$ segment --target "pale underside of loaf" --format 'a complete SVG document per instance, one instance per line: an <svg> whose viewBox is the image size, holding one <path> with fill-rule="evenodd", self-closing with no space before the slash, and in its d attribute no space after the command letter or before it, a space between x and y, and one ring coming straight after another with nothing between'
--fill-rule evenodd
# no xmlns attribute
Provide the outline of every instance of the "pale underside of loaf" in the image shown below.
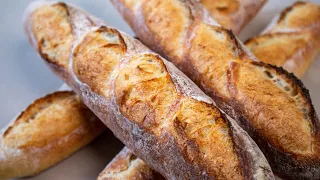
<svg viewBox="0 0 320 180"><path fill-rule="evenodd" d="M129 147L134 153L167 178L202 178L209 179L214 177L218 179L273 178L272 172L262 154L255 144L248 136L232 119L228 119L214 106L214 102L209 98L190 80L170 63L149 50L138 41L115 29L107 27L99 21L81 10L62 3L45 4L30 9L25 22L27 32L32 43L53 70L73 88L81 97L86 105L113 131L115 135Z"/></svg>
<svg viewBox="0 0 320 180"><path fill-rule="evenodd" d="M319 121L314 110L308 91L299 79L280 68L263 63L254 57L232 33L219 25L197 1L193 0L182 1L176 0L141 0L137 1L123 0L111 0L133 29L138 37L142 42L168 59L191 78L201 89L214 99L218 106L235 119L247 130L260 146L276 171L281 174L293 178L301 177L310 178L320 178L319 134L318 125ZM295 171L298 167L302 171Z"/></svg>

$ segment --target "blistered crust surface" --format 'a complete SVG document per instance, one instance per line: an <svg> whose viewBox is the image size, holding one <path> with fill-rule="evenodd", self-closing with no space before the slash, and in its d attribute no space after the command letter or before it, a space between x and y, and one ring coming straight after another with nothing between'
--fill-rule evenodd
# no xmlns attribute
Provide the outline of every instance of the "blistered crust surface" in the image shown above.
<svg viewBox="0 0 320 180"><path fill-rule="evenodd" d="M31 21L39 23L32 23L31 26L32 32L35 32L34 37L38 43L38 49L42 57L52 63L60 65L67 67L68 65L70 53L74 39L73 37L70 23L68 19L68 12L65 5L62 3L58 3L53 5L55 8L50 7L52 6L44 6L38 9L31 14Z"/></svg>
<svg viewBox="0 0 320 180"><path fill-rule="evenodd" d="M303 2L297 2L285 9L278 18L274 20L262 35L251 39L244 44L263 62L285 68L287 71L292 72L298 77L302 77L308 69L312 62L317 56L320 50L320 41L319 37L320 27L320 12L319 5Z"/></svg>
<svg viewBox="0 0 320 180"><path fill-rule="evenodd" d="M295 3L291 6L286 9L281 15L277 23L276 27L274 27L274 31L277 31L281 29L299 29L311 27L316 26L320 27L320 12L319 5L308 2L301 2L301 1Z"/></svg>
<svg viewBox="0 0 320 180"><path fill-rule="evenodd" d="M268 158L287 157L291 160L280 162L281 166L302 167L305 171L299 175L304 176L309 171L311 177L316 177L320 169L312 167L315 160L319 165L319 140L318 121L308 92L300 80L282 69L259 62L230 31L222 27L217 26L212 19L196 0L181 1L175 0L167 3L167 11L162 11L151 9L146 11L143 5L136 4L135 9L128 7L120 1L114 1L120 12L130 24L147 25L143 28L132 26L141 41L147 44L154 50L162 53L185 73L210 96L215 100L219 107L226 111L229 115L237 119L240 124L247 130L264 149L265 153L275 153ZM181 10L189 9L190 13L186 16L189 20L184 29L175 29L174 32L181 34L188 33L183 42L183 50L168 43L159 46L158 42L169 37L168 33L162 33L155 31L156 25L147 24L146 17L151 14L164 21L170 21L167 17L171 11L170 4ZM173 57L171 52L166 52L167 48L179 52L183 52L182 58ZM182 21L171 21L171 26L180 25ZM290 52L295 51L296 46L291 47ZM304 36L302 43L298 40L302 45L306 41ZM157 4L158 0L151 1ZM157 37L156 41L153 37Z"/></svg>
<svg viewBox="0 0 320 180"><path fill-rule="evenodd" d="M313 39L309 36L302 33L299 34L293 33L273 34L258 37L251 41L246 43L246 45L257 58L262 61L271 64L275 65L280 67L284 65L288 59L292 58L292 55L300 49L306 47L308 42Z"/></svg>
<svg viewBox="0 0 320 180"><path fill-rule="evenodd" d="M108 89L110 89L110 75L112 78L112 73L119 64L120 60L123 56L125 52L126 48L122 38L118 32L112 29L103 28L98 31L87 34L83 39L81 43L75 50L73 60L74 58L73 68L75 73L80 80L85 83L91 86L92 90L109 97L110 93Z"/></svg>
<svg viewBox="0 0 320 180"><path fill-rule="evenodd" d="M164 128L169 129L179 142L188 142L191 138L196 146L195 148L189 147L186 152L187 158L190 162L196 161L204 157L205 164L210 164L217 178L228 179L242 179L240 171L238 159L233 148L233 142L231 138L228 126L218 109L214 108L210 105L188 98L183 97L178 94L172 81L161 60L154 56L146 55L134 57L121 69L115 84L116 97L122 113L134 122L160 136ZM198 151L203 155L199 157Z"/></svg>
<svg viewBox="0 0 320 180"><path fill-rule="evenodd" d="M200 0L201 3L205 6L212 16L216 19L218 23L225 27L229 29L232 29L236 31L239 31L240 27L236 27L238 26L242 26L243 21L245 17L242 17L245 15L242 8L243 8L241 3L237 0L224 0L220 1L204 0ZM238 18L241 18L240 22L236 22L234 18L234 14L238 14ZM242 14L240 16L239 14L242 10Z"/></svg>
<svg viewBox="0 0 320 180"><path fill-rule="evenodd" d="M223 95L223 98L236 98L243 106L245 113L249 115L249 119L255 128L262 132L267 139L275 145L282 147L287 150L298 154L299 148L306 149L311 148L311 131L309 126L309 122L304 119L304 114L301 108L297 106L295 96L285 91L283 87L292 88L285 80L278 78L279 82L274 82L273 79L268 77L263 70L258 67L252 65L249 59L240 60L241 56L244 52L239 51L235 39L226 32L218 28L203 25L199 25L191 42L193 45L190 49L190 53L191 61L199 72L205 86ZM296 132L292 133L285 132L293 130L289 126L295 126ZM305 137L302 141L296 141L296 136ZM257 84L264 85L262 90ZM268 119L268 121L259 121L259 119ZM271 101L270 100L271 97L278 97ZM307 103L301 105L307 107ZM256 107L261 105L261 109ZM283 127L284 123L288 126ZM281 114L277 113L281 110Z"/></svg>
<svg viewBox="0 0 320 180"><path fill-rule="evenodd" d="M210 13L213 18L217 20L217 22L227 29L231 29L235 34L239 34L242 29L256 14L264 4L267 0L221 0L217 1L213 0L199 0Z"/></svg>
<svg viewBox="0 0 320 180"><path fill-rule="evenodd" d="M188 162L197 162L206 166L211 175L220 178L229 178L242 179L241 170L237 155L234 149L227 122L223 118L218 110L211 105L206 108L197 108L203 104L197 100L190 104L188 111L190 117L185 117L177 114L181 111L184 111L185 106L181 105L190 102L185 99L184 95L178 92L161 58L151 54L143 54L124 58L126 49L123 41L119 41L119 32L109 28L103 27L91 33L86 34L75 48L73 56L73 70L78 80L90 86L95 92L108 98L110 94L105 94L105 92L111 92L111 86L104 86L115 78L114 85L116 102L119 107L122 114L143 129L161 137L162 131L165 129L182 142L192 140L195 147L192 147L184 153ZM88 52L82 49L82 47L88 49L99 58L93 58L90 55L86 56ZM182 128L187 125L195 128L181 133ZM105 48L102 57L94 53L98 52L102 52L99 47ZM109 38L116 42L114 45L108 45ZM94 73L101 68L103 73ZM86 67L91 70L82 70L81 67ZM101 79L96 84L96 76ZM90 62L100 60L97 64ZM180 143L182 149L185 145L184 143ZM119 51L113 49L120 46ZM118 72L115 67L121 67ZM98 37L97 40L91 36ZM101 65L112 65L102 67ZM108 31L108 35L103 34ZM212 144L212 139L216 140ZM99 46L95 45L96 42Z"/></svg>
<svg viewBox="0 0 320 180"><path fill-rule="evenodd" d="M183 148L184 143L194 144L190 147L186 147L185 157L187 161L192 162L200 161L201 164L205 164L210 167L211 173L218 179L242 179L238 158L233 148L233 142L231 138L228 125L217 109L210 105L185 97L177 91L173 82L163 63L158 57L151 55L143 55L134 57L123 65L115 82L115 94L121 113L144 129L151 131L159 137L165 129L170 132Z"/></svg>
<svg viewBox="0 0 320 180"><path fill-rule="evenodd" d="M311 140L313 124L307 121L310 116L312 110L305 95L301 94L303 87L297 87L301 97L300 99L301 103L297 101L295 95L292 95L289 91L296 88L293 81L291 83L289 78L268 66L278 80L275 81L271 78L260 68L252 65L251 57L246 52L236 38L227 30L221 27L205 24L196 20L202 17L192 17L188 14L183 18L195 19L194 25L187 28L192 28L188 35L184 41L188 41L188 50L185 55L181 59L171 56L171 52L164 50L165 54L176 64L190 63L194 70L193 72L183 69L188 74L211 95L230 101L235 98L242 109L253 126L263 132L264 136L272 144L292 153L296 152L298 154L305 152L307 155L311 147ZM158 18L167 21L171 11L171 5L179 9L193 8L188 2L174 1L166 3L167 11L161 11L161 13L154 9L147 9L142 5L141 7L142 11L147 12L147 15L142 14L145 17L151 14L158 15ZM294 126L297 131L291 132L292 136L295 132L296 137L302 135L307 142L297 141L290 137L282 138L287 136L283 129L291 130L290 126ZM170 36L166 34L152 30L157 26L149 24L151 34L163 40ZM181 51L181 48L167 43L161 46L161 50L169 48L173 48L176 52ZM262 107L255 115L251 115L250 108L258 105ZM173 31L183 33L189 29L178 28ZM292 125L283 128L284 122L292 122ZM171 24L180 24L185 21L172 21ZM143 18L137 17L137 20L143 20L148 24L147 18ZM194 15L200 8L195 8L191 11ZM257 115L266 120L264 121L258 121ZM278 114L276 118L267 114ZM273 119L276 124L272 123L266 123ZM273 92L268 94L270 95L265 96L265 92ZM304 118L305 111L309 117ZM171 32L170 28L163 27L164 28ZM196 2L190 1L195 6ZM304 110L299 105L305 106ZM136 16L142 15L136 12ZM159 2L154 0L154 4ZM179 7L175 4L179 2ZM254 71L249 69L254 67ZM276 103L277 106L271 105ZM189 22L184 25L191 24ZM136 11L140 10L137 7ZM300 152L299 148L303 149ZM285 88L290 90L286 91ZM205 18L211 18L206 16ZM308 151L303 151L309 149Z"/></svg>
<svg viewBox="0 0 320 180"><path fill-rule="evenodd" d="M63 91L50 94L35 101L27 108L1 133L0 144L0 178L11 178L31 176L36 174L52 166L61 161L89 143L105 129L104 126L96 116L81 102L79 97L70 91Z"/></svg>
<svg viewBox="0 0 320 180"><path fill-rule="evenodd" d="M155 131L162 124L171 119L173 115L170 111L174 110L178 100L178 94L172 81L162 62L158 57L151 55L140 55L133 58L123 66L115 82L115 88L117 103L120 107L120 111L131 120L143 126L148 129ZM158 134L160 132L153 132Z"/></svg>
<svg viewBox="0 0 320 180"><path fill-rule="evenodd" d="M213 27L209 25L203 24L199 24L194 30L194 38L190 42L190 47L188 55L190 55L190 60L192 64L196 68L198 72L203 78L204 83L210 88L219 89L222 96L229 98L231 97L228 91L227 82L227 73L225 73L230 65L224 61L226 59L231 60L236 60L241 52L237 52L236 48L235 40L230 37L228 33L220 30L220 27Z"/></svg>
<svg viewBox="0 0 320 180"><path fill-rule="evenodd" d="M32 105L19 116L12 127L10 127L4 132L3 137L3 143L7 146L11 148L24 148L33 147L40 148L45 146L51 142L59 139L69 134L79 127L91 123L87 120L92 118L94 116L89 109L87 109L77 96L70 92L71 93L66 93L55 96L49 96L48 98L39 100Z"/></svg>
<svg viewBox="0 0 320 180"><path fill-rule="evenodd" d="M233 131L233 126L213 104L212 100L199 91L197 87L171 64L157 55L153 53L140 43L127 35L111 28L106 27L84 12L73 7L67 6L69 14L67 18L70 22L74 38L73 49L70 56L69 69L59 65L54 71L59 74L62 69L71 73L72 79L64 79L76 92L80 94L82 99L95 113L114 133L120 139L140 157L150 165L168 178L182 179L191 177L208 179L212 178L221 179L242 179L256 175L256 170L250 174L246 173L239 160L239 155L237 150L242 144L235 141L235 137L243 140L243 144L250 144L249 150L261 154L256 145L250 143L248 135L244 134L238 137L238 132ZM254 161L252 155L245 160L250 162L249 167L271 169L268 165L260 162L266 162L263 156L259 156L259 161ZM269 172L260 174L260 177L269 177L273 174ZM182 86L190 85L189 89ZM249 153L244 151L245 156ZM34 30L34 34L39 33ZM57 50L53 47L52 51Z"/></svg>
<svg viewBox="0 0 320 180"><path fill-rule="evenodd" d="M159 41L161 47L164 47L166 52L171 56L177 57L181 58L182 54L183 46L183 40L186 35L186 30L189 25L190 19L189 21L190 12L188 8L184 7L182 2L178 1L173 2L169 0L161 0L157 1L144 1L142 4L142 12L144 16L146 25L154 34L167 34L166 38L159 37L155 37L156 40ZM173 45L169 47L164 45L169 42ZM159 17L158 14L162 14L166 17ZM171 23L173 21L176 23Z"/></svg>

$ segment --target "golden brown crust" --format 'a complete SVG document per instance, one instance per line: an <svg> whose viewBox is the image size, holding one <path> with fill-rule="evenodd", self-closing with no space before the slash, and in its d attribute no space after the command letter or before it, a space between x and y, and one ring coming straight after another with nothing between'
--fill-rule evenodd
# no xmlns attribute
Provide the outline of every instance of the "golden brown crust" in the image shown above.
<svg viewBox="0 0 320 180"><path fill-rule="evenodd" d="M71 53L70 70L61 65L53 68L54 72L61 75L61 71L70 72L67 78L62 77L81 97L86 105L108 126L119 139L139 157L167 178L184 179L188 178L199 179L273 179L273 175L267 162L260 151L251 139L232 119L228 119L214 106L214 102L202 92L183 74L170 63L152 52L136 40L123 33L109 27L101 26L100 21L93 20L88 24L81 23L94 18L82 11L67 5L66 8L69 12L70 25L74 36L73 49ZM29 31L28 35L37 37L37 33L43 33L46 37L46 31L35 31ZM37 23L33 18L27 18L26 25L27 27ZM34 8L27 16L41 16ZM56 8L55 6L44 3L47 8ZM32 43L38 44L40 39L35 39ZM45 16L37 18L45 21ZM58 49L52 48L53 53Z"/></svg>
<svg viewBox="0 0 320 180"><path fill-rule="evenodd" d="M285 9L281 14L277 22L277 25L273 27L270 31L278 31L282 29L289 29L287 28L294 29L302 29L311 27L315 26L319 26L320 22L320 14L319 5L313 3L300 1L297 1L291 6Z"/></svg>
<svg viewBox="0 0 320 180"><path fill-rule="evenodd" d="M125 45L122 38L118 32L114 30L106 28L101 28L99 31L91 33L85 36L80 46L75 49L74 62L74 71L77 76L83 82L91 86L94 91L98 91L98 87L107 86L103 88L104 91L99 93L109 96L109 92L105 91L106 89L110 88L106 82L109 78L115 67L119 66L119 59L121 59L126 49ZM95 47L96 46L99 48L94 49L91 47ZM116 37L113 36L117 33ZM90 63L87 62L90 61Z"/></svg>
<svg viewBox="0 0 320 180"><path fill-rule="evenodd" d="M32 16L32 21L36 21L41 23L35 24L32 27L32 31L47 32L50 33L44 34L40 33L36 34L34 38L39 39L38 50L39 48L40 55L51 63L57 64L66 67L68 66L68 57L70 56L69 52L71 51L71 44L74 40L71 31L71 26L68 19L68 11L66 11L66 5L63 3L59 3L54 5L57 8L50 8L44 7L43 9L39 9L37 13L40 15L36 16ZM47 20L40 19L45 17ZM64 59L64 61L59 61L60 59ZM51 51L54 47L55 51Z"/></svg>
<svg viewBox="0 0 320 180"><path fill-rule="evenodd" d="M155 40L159 42L161 46L165 47L164 45L169 42L174 46L170 47L166 47L165 51L171 56L176 57L181 57L182 53L181 51L176 51L176 48L181 49L183 44L182 41L186 35L185 31L189 24L189 16L190 12L188 8L179 9L180 5L183 2L178 1L171 3L164 1L152 2L154 1L146 1L142 3L143 9L142 13L143 13L145 18L148 23L147 25L150 30L156 32L156 34L169 34L164 38L154 36ZM170 6L171 10L167 13L165 18L160 18L157 14L161 11L165 9L162 9L168 6ZM177 23L171 23L171 21L179 22ZM154 13L147 13L154 10ZM164 28L158 28L160 27L166 27Z"/></svg>
<svg viewBox="0 0 320 180"><path fill-rule="evenodd" d="M181 148L186 162L199 165L205 167L206 171L210 172L209 176L214 176L220 179L242 179L241 170L238 158L233 147L234 145L230 134L228 125L224 118L216 108L208 104L197 101L193 101L182 94L178 92L161 58L155 55L149 54L138 54L127 59L127 62L121 64L121 68L117 73L114 83L114 95L121 114L139 127L147 132L155 135L161 137L164 129L169 132L174 139L176 139L178 148ZM108 95L101 94L100 92L106 92L108 88L101 85L96 86L89 84L95 82L91 79L90 83L88 83L97 94L104 95L108 100ZM104 32L110 30L104 27L94 32L102 39L100 45L102 45L107 40ZM97 45L86 44L86 38L92 34L88 33L79 44L76 49L80 46L85 46L93 51ZM74 50L74 72L78 72L77 57L87 52ZM90 62L92 58L89 57L84 59L84 64L92 68L96 66ZM108 47L112 53L116 53L116 57L126 51L117 52L112 50L113 47ZM102 60L109 62L114 62L113 58L107 57ZM107 83L109 79L113 77L112 73L102 82ZM103 73L109 72L105 70L98 76L103 78ZM81 81L82 74L75 74ZM185 147L186 142L193 145ZM184 174L184 178L193 174ZM113 37L119 33L114 31ZM121 62L121 57L116 61ZM98 91L93 87L99 87ZM101 50L96 49L97 53Z"/></svg>
<svg viewBox="0 0 320 180"><path fill-rule="evenodd" d="M73 92L65 91L61 91L46 96L37 100L33 103L24 111L23 111L9 127L5 129L0 139L0 178L6 178L32 176L52 166L61 161L89 143L105 129L103 124L100 121L80 100Z"/></svg>
<svg viewBox="0 0 320 180"><path fill-rule="evenodd" d="M223 173L222 179L244 179L244 177L241 177L241 169L238 158L234 152L232 137L230 136L231 132L227 124L218 109L212 109L208 104L204 103L199 103L189 97L181 103L181 107L173 123L178 137L182 142L184 138L188 141L190 139L194 139L199 149L198 151L210 160L204 163L212 165L215 174ZM198 154L195 156L187 157L192 161L196 161ZM189 151L194 151L191 147ZM212 162L213 158L216 162ZM191 154L190 152L187 153Z"/></svg>
<svg viewBox="0 0 320 180"><path fill-rule="evenodd" d="M320 9L318 5L304 2L297 2L282 12L276 24L272 24L265 32L265 33L257 37L248 40L245 44L258 59L266 63L284 67L287 71L292 72L298 77L302 77L318 54L320 50L320 41L319 37L320 33Z"/></svg>
<svg viewBox="0 0 320 180"><path fill-rule="evenodd" d="M115 96L121 112L123 114L132 121L152 131L156 131L163 122L171 120L176 110L180 100L179 95L170 77L170 76L161 60L156 56L149 54L134 57L124 65L115 81ZM153 132L158 134L159 132Z"/></svg>
<svg viewBox="0 0 320 180"><path fill-rule="evenodd" d="M275 171L292 178L320 178L320 161L318 119L315 114L308 92L299 80L281 69L258 62L228 29L216 25L211 17L207 15L206 10L195 0L180 1L176 0L151 0L147 2L162 5L157 8L145 11L146 6L144 1L134 4L134 9L126 5L126 1L118 0L112 0L114 4L133 28L139 39L154 50L166 56L185 73L209 95L215 100L218 106L235 119L247 130L266 154L273 165ZM175 4L176 9L189 9L189 15L184 17L189 19L186 29L174 29L172 33L161 33L155 30L155 26L147 20L150 15L156 16L164 22L168 21L166 17L173 9L171 4ZM157 43L172 34L187 34L183 42L183 50L168 43L164 45ZM182 53L181 58L172 55L167 49ZM181 21L171 21L171 27L175 24L181 24ZM178 1L180 7L176 7ZM276 158L282 160L276 162Z"/></svg>
<svg viewBox="0 0 320 180"><path fill-rule="evenodd" d="M140 159L135 156L129 149L125 147L108 165L100 174L97 180L121 180L125 179L144 180L164 180L165 178L155 171L153 170L146 164Z"/></svg>
<svg viewBox="0 0 320 180"><path fill-rule="evenodd" d="M209 160L202 164L211 165L214 174L222 173L219 178L228 179L242 179L239 164L238 158L233 149L233 144L227 124L218 109L214 108L208 104L193 100L192 98L181 97L175 88L171 79L161 60L155 56L149 55L145 55L132 58L121 70L115 83L115 89L117 101L120 106L120 111L132 121L137 123L139 126L151 131L155 134L160 136L164 126L169 127L173 125L172 134L183 147L183 142L194 144L185 151L187 161L194 162L201 160L198 154L202 154ZM211 160L215 160L214 165ZM193 138L194 142L189 141Z"/></svg>
<svg viewBox="0 0 320 180"><path fill-rule="evenodd" d="M208 10L211 16L220 24L226 28L232 30L235 34L239 34L242 29L255 16L267 1L267 0L207 0L199 0ZM168 35L166 39L161 38L157 40L161 43L165 43L169 41L174 44L173 47L177 47L181 46L181 41L179 40L181 36L185 36L183 34L179 34L180 31L174 31L168 29L182 29L188 27L186 26L188 19L185 15L189 13L189 9L175 9L179 3L183 2L176 1L171 4L172 10L165 14L169 17L167 23L166 20L160 18L155 14L149 16L153 17L148 19L153 23L157 24L156 27L167 27L165 28L154 28L157 30ZM156 8L161 3L166 4L166 2L150 2L142 0L122 0L126 5L132 9L136 9L140 3L146 5L145 11L149 11L152 9L161 10ZM176 55L180 52L170 51L174 54L169 55ZM175 24L169 23L172 21L180 22ZM181 14L186 14L182 17Z"/></svg>
<svg viewBox="0 0 320 180"><path fill-rule="evenodd" d="M207 9L217 22L227 29L231 29L235 34L239 34L243 27L257 14L260 9L266 2L266 0L218 0L220 1L212 0L200 0L200 1Z"/></svg>

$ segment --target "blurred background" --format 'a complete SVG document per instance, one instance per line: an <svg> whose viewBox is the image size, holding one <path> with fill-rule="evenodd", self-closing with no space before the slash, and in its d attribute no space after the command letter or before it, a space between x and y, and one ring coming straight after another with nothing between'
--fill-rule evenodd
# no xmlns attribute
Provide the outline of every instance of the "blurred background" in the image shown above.
<svg viewBox="0 0 320 180"><path fill-rule="evenodd" d="M1 116L0 121L0 128L4 127L9 121L35 99L56 90L62 85L62 81L53 75L29 44L23 30L22 20L24 10L32 0L25 0L21 1L15 0L2 0L0 7L0 55L1 59L0 72L0 101L0 112ZM104 146L99 145L98 140L88 147L77 153L71 158L37 177L35 179L68 179L66 174L70 175L69 178L78 177L77 179L93 179L113 156L115 155L122 144L115 140L102 143ZM79 6L96 16L104 20L109 24L132 35L133 34L129 27L112 6L108 0L67 0L65 1ZM242 32L240 39L244 41L251 37L260 33L277 13L278 13L287 6L292 4L295 0L269 0L261 11L246 27ZM318 113L320 112L320 60L318 59L302 80L310 91L313 102ZM311 0L314 2L320 3L320 0ZM110 132L104 136L112 136ZM93 164L88 162L100 162ZM106 148L111 146L116 148ZM56 176L60 174L60 178Z"/></svg>

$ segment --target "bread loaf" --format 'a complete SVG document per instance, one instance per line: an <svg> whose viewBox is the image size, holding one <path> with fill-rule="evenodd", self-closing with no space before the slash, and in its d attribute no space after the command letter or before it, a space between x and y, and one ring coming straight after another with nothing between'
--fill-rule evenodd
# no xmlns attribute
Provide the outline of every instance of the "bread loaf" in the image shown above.
<svg viewBox="0 0 320 180"><path fill-rule="evenodd" d="M0 178L10 178L32 176L52 166L61 161L89 143L105 129L101 122L80 100L73 92L67 91L61 91L43 97L35 101L25 110L6 128L2 130L0 141Z"/></svg>
<svg viewBox="0 0 320 180"><path fill-rule="evenodd" d="M125 147L108 165L100 174L97 180L122 180L126 179L143 180L165 180L165 178L155 171L150 168L145 162L135 156L129 149Z"/></svg>
<svg viewBox="0 0 320 180"><path fill-rule="evenodd" d="M263 6L267 0L200 0L200 1L207 9L211 15L215 18L217 22L227 29L231 29L235 34L239 34L242 29L258 12Z"/></svg>
<svg viewBox="0 0 320 180"><path fill-rule="evenodd" d="M301 78L319 53L320 49L320 7L319 5L307 2L297 2L285 9L271 24L261 35L248 40L245 44L258 59L266 63L278 66L281 66L288 71L294 73L297 77Z"/></svg>
<svg viewBox="0 0 320 180"><path fill-rule="evenodd" d="M26 13L25 24L26 32L32 44L55 73L68 83L73 90L80 95L83 101L113 132L123 143L150 166L167 178L176 179L273 179L273 174L264 156L249 136L230 118L225 117L214 105L213 101L209 98L190 80L173 65L141 44L140 42L113 28L108 27L103 23L78 8L63 3L49 2L37 2L30 5Z"/></svg>
<svg viewBox="0 0 320 180"><path fill-rule="evenodd" d="M293 179L305 178L320 179L320 151L319 122L308 92L301 81L281 68L266 64L256 59L230 31L218 25L201 4L195 0L140 0L136 1L120 0L111 0L133 29L138 37L142 42L167 58L186 74L205 92L216 102L218 107L236 120L254 139L269 161L274 171L285 177Z"/></svg>

